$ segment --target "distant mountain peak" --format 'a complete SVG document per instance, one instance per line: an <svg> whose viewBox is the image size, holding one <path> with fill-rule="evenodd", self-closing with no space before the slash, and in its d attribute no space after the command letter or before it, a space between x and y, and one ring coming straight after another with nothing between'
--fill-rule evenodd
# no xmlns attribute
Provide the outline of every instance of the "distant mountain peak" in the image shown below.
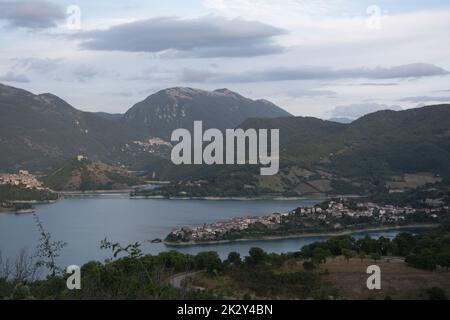
<svg viewBox="0 0 450 320"><path fill-rule="evenodd" d="M141 129L151 136L155 136L165 138L169 137L173 130L179 128L191 128L195 120L202 120L205 128L214 128L223 129L236 127L248 118L267 118L288 117L292 115L266 100L252 100L228 89L224 88L211 91L186 87L174 87L163 90L151 95L128 110L124 116L124 122L132 127Z"/></svg>
<svg viewBox="0 0 450 320"><path fill-rule="evenodd" d="M44 103L48 105L56 105L56 104L60 105L69 106L72 108L68 103L59 97L53 94L47 93L43 93L45 94L41 94L34 96L35 100L39 100L39 101Z"/></svg>
<svg viewBox="0 0 450 320"><path fill-rule="evenodd" d="M195 96L201 94L205 94L208 92L204 90L187 87L173 87L171 88L165 89L158 92L155 95L166 95L171 98L178 99L191 99ZM151 95L147 98L151 98L153 95Z"/></svg>
<svg viewBox="0 0 450 320"><path fill-rule="evenodd" d="M221 88L223 89L217 89L212 92L222 94L226 96L231 96L240 98L244 98L243 96L237 93L226 88Z"/></svg>

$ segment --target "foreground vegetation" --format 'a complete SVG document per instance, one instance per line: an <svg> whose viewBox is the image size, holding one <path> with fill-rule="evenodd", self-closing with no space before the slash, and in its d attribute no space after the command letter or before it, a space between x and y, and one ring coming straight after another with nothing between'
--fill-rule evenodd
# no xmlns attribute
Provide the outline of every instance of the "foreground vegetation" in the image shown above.
<svg viewBox="0 0 450 320"><path fill-rule="evenodd" d="M203 252L194 256L173 251L161 253L155 256L142 254L140 243L124 246L104 240L100 248L112 251L112 258L102 262L92 261L81 267L82 290L69 291L66 287L66 277L55 261L65 244L51 239L51 235L46 232L37 218L37 224L41 234L41 240L35 255L28 256L23 251L14 263L0 259L0 299L190 299L243 298L328 299L364 298L351 296L333 277L341 277L332 271L347 262L349 267L358 260L372 264L386 263L397 258L401 267L397 276L402 276L400 270L426 270L412 280L408 280L420 294L412 297L401 291L393 295L384 292L374 298L400 298L445 299L450 292L450 283L443 281L436 281L439 277L449 280L450 254L450 221L445 221L442 226L424 234L413 235L408 233L402 233L392 240L381 237L376 240L368 237L357 240L348 236L337 237L324 242L317 242L303 247L300 251L286 254L269 254L258 248L252 248L247 257L243 258L236 252L231 252L226 260L221 261L217 252ZM173 284L174 275L187 275L180 285ZM38 269L43 267L48 275L44 280L38 280ZM199 276L193 278L188 276L199 272ZM361 280L356 279L355 286L361 285ZM203 287L196 291L193 286ZM359 270L360 274L365 274L365 270ZM336 267L336 260L341 262ZM355 270L352 275L359 275Z"/></svg>

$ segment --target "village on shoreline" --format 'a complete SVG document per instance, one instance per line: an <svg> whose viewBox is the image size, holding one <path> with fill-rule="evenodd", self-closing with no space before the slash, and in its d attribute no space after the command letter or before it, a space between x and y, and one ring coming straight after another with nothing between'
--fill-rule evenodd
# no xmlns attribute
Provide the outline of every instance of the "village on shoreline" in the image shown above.
<svg viewBox="0 0 450 320"><path fill-rule="evenodd" d="M239 217L200 226L183 226L172 231L166 238L164 242L168 245L191 245L237 241L282 239L309 236L337 236L362 231L372 231L409 228L419 228L436 226L442 217L449 214L449 207L443 203L438 202L430 203L432 207L418 209L408 206L381 205L371 202L357 202L344 198L328 201L311 207L298 208L289 212L275 213L265 216L253 216Z"/></svg>

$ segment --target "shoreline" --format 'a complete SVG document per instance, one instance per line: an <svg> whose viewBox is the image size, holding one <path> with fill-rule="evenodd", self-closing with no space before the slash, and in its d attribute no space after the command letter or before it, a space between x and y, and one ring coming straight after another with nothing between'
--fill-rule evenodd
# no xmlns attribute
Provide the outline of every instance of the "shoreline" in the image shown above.
<svg viewBox="0 0 450 320"><path fill-rule="evenodd" d="M299 239L309 237L336 237L340 236L349 235L362 232L367 232L386 231L395 230L427 228L434 228L439 226L439 224L412 224L414 225L398 226L372 227L363 229L347 230L342 231L338 232L324 232L306 233L289 235L281 236L265 236L257 238L246 238L230 240L203 241L195 242L197 241L183 242L173 242L163 241L164 245L171 247L179 247L203 245L225 244L239 242L262 241L280 240L293 239Z"/></svg>
<svg viewBox="0 0 450 320"><path fill-rule="evenodd" d="M309 196L288 197L278 196L271 196L249 197L215 197L211 196L203 197L177 197L155 196L130 196L130 200L193 200L216 201L225 201L229 200L234 201L299 201L306 200L323 201L335 198L363 198L366 196L352 195L324 195L316 196L313 195Z"/></svg>

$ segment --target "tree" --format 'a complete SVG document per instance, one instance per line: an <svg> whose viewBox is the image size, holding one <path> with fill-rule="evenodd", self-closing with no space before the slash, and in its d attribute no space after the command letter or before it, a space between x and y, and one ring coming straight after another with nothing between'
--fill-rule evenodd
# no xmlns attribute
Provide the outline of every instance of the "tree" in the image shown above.
<svg viewBox="0 0 450 320"><path fill-rule="evenodd" d="M373 259L375 263L379 260L381 259L381 255L379 253L373 252L375 253L371 253L370 257L372 258L370 259Z"/></svg>
<svg viewBox="0 0 450 320"><path fill-rule="evenodd" d="M326 259L328 255L330 255L332 254L328 251L320 247L318 247L313 250L312 257L313 262L320 264L321 263L326 263Z"/></svg>
<svg viewBox="0 0 450 320"><path fill-rule="evenodd" d="M258 265L262 263L266 260L267 255L265 251L263 249L259 248L251 248L249 251L249 256L245 258L245 260L246 264L251 265Z"/></svg>
<svg viewBox="0 0 450 320"><path fill-rule="evenodd" d="M356 256L356 255L355 251L347 249L342 249L342 253L344 257L347 261L348 263L350 259Z"/></svg>
<svg viewBox="0 0 450 320"><path fill-rule="evenodd" d="M416 245L416 239L412 234L408 233L400 233L400 234L396 236L393 242L395 249L394 255L395 254L401 256L405 256L409 255L412 250Z"/></svg>
<svg viewBox="0 0 450 320"><path fill-rule="evenodd" d="M209 273L215 273L213 272L221 269L222 262L217 252L212 251L210 252L202 252L198 253L195 257L195 264L197 269L205 269Z"/></svg>
<svg viewBox="0 0 450 320"><path fill-rule="evenodd" d="M360 259L362 263L363 261L366 257L366 254L364 252L360 252L358 256Z"/></svg>
<svg viewBox="0 0 450 320"><path fill-rule="evenodd" d="M430 300L447 300L447 296L446 292L442 288L436 287L431 287L433 288L429 288L426 292L427 293Z"/></svg>
<svg viewBox="0 0 450 320"><path fill-rule="evenodd" d="M59 267L56 263L56 259L59 257L62 250L68 244L62 241L52 241L51 234L48 232L46 232L42 223L38 216L35 213L34 216L40 235L39 243L37 247L37 251L36 256L39 260L37 262L37 267L46 267L52 277L63 273L63 269Z"/></svg>
<svg viewBox="0 0 450 320"><path fill-rule="evenodd" d="M240 265L242 261L241 258L240 254L236 252L230 252L228 255L227 261L231 264L237 266L235 265Z"/></svg>
<svg viewBox="0 0 450 320"><path fill-rule="evenodd" d="M406 262L410 265L416 268L432 271L436 269L437 259L435 253L431 250L427 248L421 250L418 254L413 254L406 257L405 262Z"/></svg>
<svg viewBox="0 0 450 320"><path fill-rule="evenodd" d="M447 248L447 249L439 253L437 257L437 264L447 269L447 271L449 270L450 266L450 248Z"/></svg>

